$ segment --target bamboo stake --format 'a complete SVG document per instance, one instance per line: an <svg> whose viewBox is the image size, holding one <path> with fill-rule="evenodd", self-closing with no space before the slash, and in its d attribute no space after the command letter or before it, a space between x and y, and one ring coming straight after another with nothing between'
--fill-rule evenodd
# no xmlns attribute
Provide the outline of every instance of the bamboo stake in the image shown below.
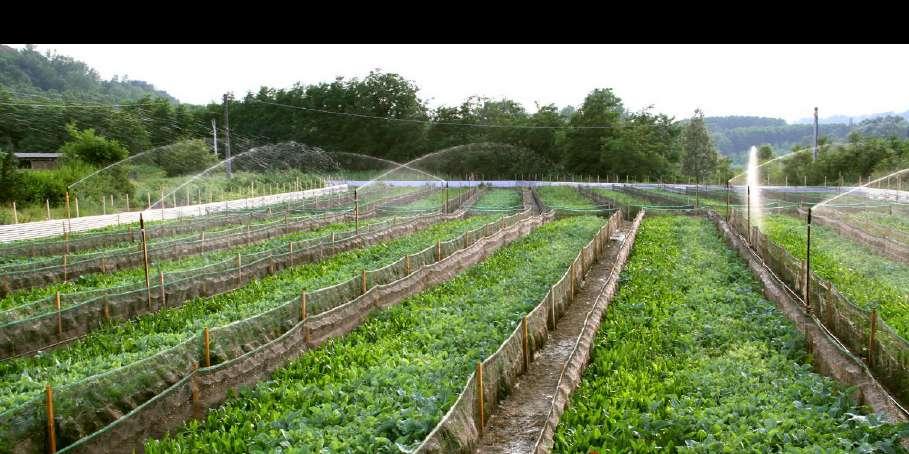
<svg viewBox="0 0 909 454"><path fill-rule="evenodd" d="M203 332L203 336L204 340L203 341L204 353L205 367L211 367L210 350L210 337L209 328L205 327Z"/></svg>
<svg viewBox="0 0 909 454"><path fill-rule="evenodd" d="M241 260L241 255L239 252L237 255L237 285L239 286L241 282L242 275Z"/></svg>
<svg viewBox="0 0 909 454"><path fill-rule="evenodd" d="M102 202L102 214L105 215L106 215L106 199L103 195L101 198Z"/></svg>
<svg viewBox="0 0 909 454"><path fill-rule="evenodd" d="M62 336L62 324L61 301L61 296L59 291L56 291L55 298L55 304L57 315L57 326L58 336Z"/></svg>
<svg viewBox="0 0 909 454"><path fill-rule="evenodd" d="M55 422L53 399L53 390L50 384L46 384L46 408L47 424L48 446L48 453L56 453L57 449L56 445Z"/></svg>
<svg viewBox="0 0 909 454"><path fill-rule="evenodd" d="M523 363L523 371L526 373L529 367L529 344L528 333L527 316L522 317L522 341Z"/></svg>
<svg viewBox="0 0 909 454"><path fill-rule="evenodd" d="M147 198L147 209L151 209L150 194L150 192L146 192Z"/></svg>
<svg viewBox="0 0 909 454"><path fill-rule="evenodd" d="M868 364L873 365L874 358L876 333L877 329L877 308L875 307L871 309L870 318L870 330L868 352Z"/></svg>
<svg viewBox="0 0 909 454"><path fill-rule="evenodd" d="M362 290L361 294L365 294L366 293L368 289L367 282L367 274L365 270L361 270L361 286Z"/></svg>
<svg viewBox="0 0 909 454"><path fill-rule="evenodd" d="M68 260L68 255L69 251L68 244L68 232L67 227L65 221L63 225L64 239L64 250L63 259L64 277L64 281L68 281L68 266L67 268Z"/></svg>
<svg viewBox="0 0 909 454"><path fill-rule="evenodd" d="M75 210L75 214L76 218L80 217L79 200L77 194L75 197L74 195Z"/></svg>
<svg viewBox="0 0 909 454"><path fill-rule="evenodd" d="M140 212L140 225L142 242L143 260L144 272L147 295L147 303L149 308L152 307L150 283L148 265L148 256L147 239L143 216Z"/></svg>
<svg viewBox="0 0 909 454"><path fill-rule="evenodd" d="M483 374L483 366L482 362L478 362L476 368L477 397L479 416L479 421L478 432L482 433L485 425L484 393Z"/></svg>
<svg viewBox="0 0 909 454"><path fill-rule="evenodd" d="M49 205L49 199L46 199L46 212L47 220L51 220L51 217Z"/></svg>
<svg viewBox="0 0 909 454"><path fill-rule="evenodd" d="M18 216L16 207L16 203L14 200L12 203L13 216L14 224L18 224Z"/></svg>
<svg viewBox="0 0 909 454"><path fill-rule="evenodd" d="M166 307L166 294L165 289L164 276L163 272L159 270L159 281L160 301L162 307Z"/></svg>

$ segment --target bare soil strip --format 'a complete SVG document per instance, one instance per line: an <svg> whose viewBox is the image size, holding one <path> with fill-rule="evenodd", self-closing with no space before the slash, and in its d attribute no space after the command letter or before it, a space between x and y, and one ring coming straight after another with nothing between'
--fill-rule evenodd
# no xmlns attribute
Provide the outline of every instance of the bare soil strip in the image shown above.
<svg viewBox="0 0 909 454"><path fill-rule="evenodd" d="M589 271L575 300L559 320L556 329L551 332L543 349L536 352L528 369L512 390L511 395L498 406L487 424L477 450L482 453L533 453L537 443L547 424L554 399L558 391L563 371L570 363L577 344L590 320L588 316L597 305L602 309L593 321L598 325L599 316L611 297L605 290L610 287L610 281L618 279L618 271L612 268L625 244L631 230L632 223L624 221L619 231L614 235L604 256ZM619 266L624 265L624 260L620 260Z"/></svg>

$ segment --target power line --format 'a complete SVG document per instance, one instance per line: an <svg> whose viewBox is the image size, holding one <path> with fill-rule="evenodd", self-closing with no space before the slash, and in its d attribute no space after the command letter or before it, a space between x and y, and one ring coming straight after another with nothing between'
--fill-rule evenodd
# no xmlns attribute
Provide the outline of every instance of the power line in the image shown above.
<svg viewBox="0 0 909 454"><path fill-rule="evenodd" d="M601 125L597 126L546 126L524 125L504 125L450 122L398 118L377 116L355 113L331 111L320 109L303 107L252 99L247 100L248 101L264 104L313 112L343 116L391 121L395 121L408 123L455 126L495 128L530 129L612 129L614 126L605 126Z"/></svg>

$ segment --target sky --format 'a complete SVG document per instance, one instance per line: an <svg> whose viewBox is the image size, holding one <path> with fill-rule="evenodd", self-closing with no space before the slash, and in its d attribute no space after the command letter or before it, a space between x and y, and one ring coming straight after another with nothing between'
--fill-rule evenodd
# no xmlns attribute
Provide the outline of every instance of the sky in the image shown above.
<svg viewBox="0 0 909 454"><path fill-rule="evenodd" d="M791 122L810 117L815 106L820 108L820 117L909 111L909 93L905 83L909 70L909 46L903 45L174 45L110 45L38 44L39 51L53 50L90 64L105 80L117 75L147 81L184 102L198 104L218 101L227 90L241 96L260 87L289 88L295 83L311 84L331 80L338 76L363 78L373 69L397 73L420 86L419 96L433 106L459 104L472 95L519 100L531 113L536 110L535 103L579 106L587 93L596 88L612 88L630 110L639 110L652 105L655 111L686 119L698 107L708 116L743 115L779 117Z"/></svg>

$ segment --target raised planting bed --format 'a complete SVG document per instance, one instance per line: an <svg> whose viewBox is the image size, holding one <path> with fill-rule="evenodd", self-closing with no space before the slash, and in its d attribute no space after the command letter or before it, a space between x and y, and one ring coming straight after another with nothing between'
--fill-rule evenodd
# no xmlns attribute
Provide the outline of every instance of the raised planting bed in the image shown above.
<svg viewBox="0 0 909 454"><path fill-rule="evenodd" d="M461 275L378 314L347 336L328 343L280 369L268 381L240 393L213 412L202 422L192 423L172 437L145 445L146 452L232 452L273 451L295 447L311 451L396 452L415 448L452 405L477 363L494 352L529 310L548 292L580 250L603 225L603 218L575 217L544 225L524 239L510 245Z"/></svg>
<svg viewBox="0 0 909 454"><path fill-rule="evenodd" d="M901 452L900 437L909 435L909 426L887 423L856 404L846 388L812 371L803 335L761 293L760 286L742 262L719 238L713 225L701 218L675 216L648 218L642 226L624 274L622 286L605 317L591 357L591 361L556 430L554 452L653 452L662 450L692 452L774 452L802 450L809 452Z"/></svg>
<svg viewBox="0 0 909 454"><path fill-rule="evenodd" d="M61 446L87 435L116 417L115 412L99 411L86 421L84 411L90 408L102 408L103 402L116 402L115 407L132 409L138 396L150 397L168 387L190 370L191 362L199 359L200 343L199 333L205 328L211 328L210 364L216 364L236 358L287 332L298 319L284 320L284 312L300 313L296 302L302 289L315 289L336 286L311 294L310 314L316 315L346 301L350 293L359 295L362 272L395 264L395 269L366 272L367 286L381 283L385 276L400 274L405 268L402 255L418 253L412 260L412 269L435 260L437 246L443 257L461 246L461 234L479 228L475 235L482 235L491 226L505 225L506 219L495 220L493 225L486 224L491 217L472 217L465 220L450 221L396 240L386 242L367 248L344 252L324 261L290 268L237 290L210 298L197 299L181 307L147 315L126 324L108 325L84 338L43 355L0 362L0 389L4 389L0 403L0 427L5 427L0 443L17 443L28 424L12 422L43 411L41 394L46 383L53 383L58 395L55 404L58 410ZM434 243L456 237L460 239L455 243Z"/></svg>

